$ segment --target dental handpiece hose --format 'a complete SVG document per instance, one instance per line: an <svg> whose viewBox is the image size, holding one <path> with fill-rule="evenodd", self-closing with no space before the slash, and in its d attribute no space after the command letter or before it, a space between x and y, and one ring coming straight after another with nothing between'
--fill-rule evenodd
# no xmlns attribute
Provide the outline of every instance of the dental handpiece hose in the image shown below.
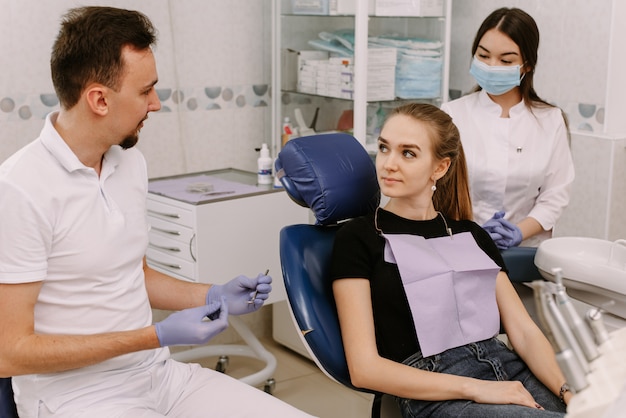
<svg viewBox="0 0 626 418"><path fill-rule="evenodd" d="M551 270L555 278L556 285L555 298L558 307L578 342L587 361L590 362L599 357L599 352L593 336L588 326L579 315L566 291L564 284L563 286L562 272L562 268L555 268Z"/></svg>
<svg viewBox="0 0 626 418"><path fill-rule="evenodd" d="M532 282L532 286L534 290L534 296L538 315L545 334L553 347L556 354L556 360L565 377L567 382L575 394L588 386L585 369L581 363L579 358L574 352L563 332L564 321L557 308L551 291L547 288L550 283L537 280Z"/></svg>
<svg viewBox="0 0 626 418"><path fill-rule="evenodd" d="M586 315L586 320L594 335L596 344L599 346L601 346L607 342L610 338L609 334L604 324L602 310L599 308L591 308Z"/></svg>
<svg viewBox="0 0 626 418"><path fill-rule="evenodd" d="M545 301L549 312L549 318L553 321L552 326L564 341L563 350L557 354L557 361L562 369L563 373L567 376L567 382L577 393L589 385L586 375L590 372L590 368L579 345L557 306L553 294L551 293L546 295Z"/></svg>

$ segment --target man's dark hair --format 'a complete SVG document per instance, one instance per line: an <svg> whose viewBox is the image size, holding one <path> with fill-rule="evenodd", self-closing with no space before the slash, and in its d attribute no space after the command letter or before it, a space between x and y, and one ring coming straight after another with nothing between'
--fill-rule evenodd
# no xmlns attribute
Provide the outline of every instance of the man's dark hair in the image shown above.
<svg viewBox="0 0 626 418"><path fill-rule="evenodd" d="M51 71L53 84L61 105L65 109L70 109L77 103L84 88L90 83L97 82L118 92L124 69L122 54L123 47L130 46L137 50L144 50L151 47L156 41L156 31L151 22L145 15L139 12L109 7L81 7L71 9L64 15L59 33L52 49L51 62Z"/></svg>

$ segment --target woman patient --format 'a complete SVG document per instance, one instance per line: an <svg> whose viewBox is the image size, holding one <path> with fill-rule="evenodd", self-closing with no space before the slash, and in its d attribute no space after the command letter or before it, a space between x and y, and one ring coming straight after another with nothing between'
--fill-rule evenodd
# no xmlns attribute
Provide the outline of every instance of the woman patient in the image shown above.
<svg viewBox="0 0 626 418"><path fill-rule="evenodd" d="M352 382L356 386L397 396L404 417L563 417L570 394L556 360L552 347L526 311L509 280L499 251L487 232L471 220L472 210L468 189L466 164L457 128L447 114L433 105L413 103L395 109L384 124L378 143L376 170L382 193L391 199L374 213L351 220L338 231L334 247L331 273L344 346ZM501 322L514 351L497 338Z"/></svg>

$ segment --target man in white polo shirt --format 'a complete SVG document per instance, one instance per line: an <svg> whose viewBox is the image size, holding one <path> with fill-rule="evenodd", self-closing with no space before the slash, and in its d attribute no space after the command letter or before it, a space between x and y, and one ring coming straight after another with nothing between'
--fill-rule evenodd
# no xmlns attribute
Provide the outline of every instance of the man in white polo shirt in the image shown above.
<svg viewBox="0 0 626 418"><path fill-rule="evenodd" d="M144 157L134 146L148 113L161 109L154 87L158 78L151 46L156 42L155 31L147 17L138 12L106 7L73 8L65 15L52 52L51 71L61 110L49 115L39 137L0 165L0 346L0 377L11 376L20 417L148 417L309 416L265 393L218 372L170 360L168 345L203 344L227 327L227 314L242 314L260 309L271 290L271 278L262 274L255 278L240 276L223 285L194 284L177 280L150 269L143 261L148 239L146 215L147 173ZM153 326L151 307L179 311Z"/></svg>

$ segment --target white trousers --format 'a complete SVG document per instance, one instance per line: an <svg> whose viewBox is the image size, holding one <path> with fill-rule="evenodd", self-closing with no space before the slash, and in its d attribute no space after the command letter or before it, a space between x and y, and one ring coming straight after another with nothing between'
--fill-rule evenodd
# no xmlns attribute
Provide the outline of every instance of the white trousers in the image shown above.
<svg viewBox="0 0 626 418"><path fill-rule="evenodd" d="M117 386L98 390L88 394L83 393L77 398L67 402L52 412L42 402L39 409L39 418L146 418L167 417L190 418L240 418L249 417L260 418L265 417L269 418L284 417L303 418L311 416L260 390L224 374L210 369L203 368L197 364L190 364L167 360L150 370L130 376L124 383Z"/></svg>

